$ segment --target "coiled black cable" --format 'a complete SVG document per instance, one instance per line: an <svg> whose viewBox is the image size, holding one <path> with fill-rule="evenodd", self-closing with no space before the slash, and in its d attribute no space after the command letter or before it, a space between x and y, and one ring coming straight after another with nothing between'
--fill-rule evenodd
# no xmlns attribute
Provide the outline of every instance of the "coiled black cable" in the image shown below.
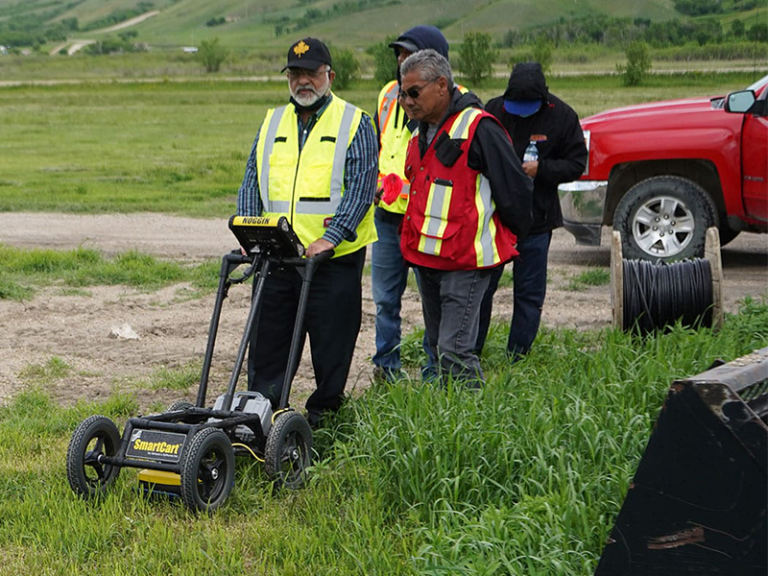
<svg viewBox="0 0 768 576"><path fill-rule="evenodd" d="M713 304L712 273L709 260L699 258L670 264L663 263L658 264L640 260L623 260L623 326L627 329L635 329L641 334L645 335L679 322L686 327L712 326L713 318Z"/></svg>

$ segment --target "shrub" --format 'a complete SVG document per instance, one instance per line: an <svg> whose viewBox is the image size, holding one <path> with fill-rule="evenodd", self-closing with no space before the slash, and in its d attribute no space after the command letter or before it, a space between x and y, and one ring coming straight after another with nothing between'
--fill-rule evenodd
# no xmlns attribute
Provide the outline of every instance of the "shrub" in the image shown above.
<svg viewBox="0 0 768 576"><path fill-rule="evenodd" d="M222 64L229 55L229 51L219 43L218 37L210 41L202 41L197 54L197 57L205 67L207 72L218 72Z"/></svg>
<svg viewBox="0 0 768 576"><path fill-rule="evenodd" d="M333 70L335 71L334 88L341 90L348 88L354 80L360 79L361 75L360 65L351 49L340 49L330 48L333 64Z"/></svg>
<svg viewBox="0 0 768 576"><path fill-rule="evenodd" d="M497 51L492 45L492 38L490 34L481 32L473 32L465 35L463 42L460 48L459 67L462 74L474 85L478 85L492 74L492 65L497 56Z"/></svg>
<svg viewBox="0 0 768 576"><path fill-rule="evenodd" d="M383 85L397 77L397 71L398 65L394 55L393 49L388 45L395 40L396 36L387 36L384 41L368 47L365 51L373 57L375 65L374 77L378 84Z"/></svg>
<svg viewBox="0 0 768 576"><path fill-rule="evenodd" d="M547 37L541 35L537 40L534 46L533 53L533 61L541 63L540 64L545 75L552 71L551 70L553 57L552 58L553 44Z"/></svg>
<svg viewBox="0 0 768 576"><path fill-rule="evenodd" d="M623 75L623 79L625 86L639 86L650 69L652 65L648 46L645 42L639 41L635 41L628 46L625 52L627 59L626 65L617 65L617 71Z"/></svg>

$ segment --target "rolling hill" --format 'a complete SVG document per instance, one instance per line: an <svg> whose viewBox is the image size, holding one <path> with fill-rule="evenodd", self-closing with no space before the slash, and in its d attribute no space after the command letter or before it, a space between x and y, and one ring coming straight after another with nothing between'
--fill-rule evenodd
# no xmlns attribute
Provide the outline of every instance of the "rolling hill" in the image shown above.
<svg viewBox="0 0 768 576"><path fill-rule="evenodd" d="M156 15L130 27L138 33L137 40L157 47L194 45L205 39L220 38L222 43L234 49L275 48L284 46L287 38L310 35L322 37L341 47L365 47L419 23L439 26L451 41L459 41L466 32L483 30L500 39L506 31L559 20L598 15L665 20L680 17L671 0L615 0L609 3L599 0L426 0L415 4L394 0L221 0L214 2L203 0L0 0L0 22L16 21L37 22L48 25L77 19L78 30L71 31L68 36L98 39L115 31L106 32L111 16L119 18L159 10Z"/></svg>

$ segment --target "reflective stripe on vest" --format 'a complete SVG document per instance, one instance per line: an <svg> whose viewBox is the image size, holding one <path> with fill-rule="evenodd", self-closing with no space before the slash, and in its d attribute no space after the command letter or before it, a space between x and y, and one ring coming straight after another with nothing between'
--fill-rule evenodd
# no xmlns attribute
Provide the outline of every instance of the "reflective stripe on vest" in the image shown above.
<svg viewBox="0 0 768 576"><path fill-rule="evenodd" d="M357 107L349 103L345 103L345 107L336 140L331 178L330 195L328 200L312 201L297 201L294 211L299 214L313 214L318 215L335 213L341 201L342 195L346 154L350 141L350 131ZM262 169L260 175L260 193L265 212L274 213L290 213L290 201L283 201L271 200L269 196L269 159L274 147L275 135L284 114L288 107L284 106L274 110L268 129L262 159Z"/></svg>
<svg viewBox="0 0 768 576"><path fill-rule="evenodd" d="M448 223L448 213L452 196L452 185L436 181L431 185L426 208L424 221L421 230L421 237L418 248L420 252L438 256L442 246L442 238Z"/></svg>
<svg viewBox="0 0 768 576"><path fill-rule="evenodd" d="M494 208L491 192L490 182L486 177L481 174L478 177L478 188L479 192L476 196L475 202L478 215L478 227L475 239L475 249L477 256L477 265L479 268L488 267L499 261L499 256L496 244L494 240L496 236L496 226L492 219Z"/></svg>
<svg viewBox="0 0 768 576"><path fill-rule="evenodd" d="M453 124L449 132L449 136L453 139L466 139L468 136L469 128L471 124L482 112L474 108L470 108L463 112L458 119L459 121Z"/></svg>
<svg viewBox="0 0 768 576"><path fill-rule="evenodd" d="M385 86L383 90L386 90L381 98L379 105L379 123L380 133L384 132L395 108L397 107L397 102L399 94L399 87L398 82L395 80ZM390 89L386 89L388 85Z"/></svg>
<svg viewBox="0 0 768 576"><path fill-rule="evenodd" d="M424 221L420 231L422 236L419 243L419 251L439 257L442 245L442 238L448 223L448 214L452 197L453 184L436 179L430 187L425 213ZM466 139L469 134L469 129L473 122L482 112L472 107L462 112L447 132L452 139ZM487 252L484 248L489 245L493 245L493 236L487 235L490 230L487 225L479 226L475 242L479 261L485 261ZM490 186L487 180L479 174L478 179L478 186L484 181L486 185L487 201L476 199L478 215L483 220L489 219L492 212L490 193ZM481 185L480 190L482 196L483 190Z"/></svg>
<svg viewBox="0 0 768 576"><path fill-rule="evenodd" d="M263 208L263 212L276 213L290 213L290 202L286 201L270 201L268 192L269 190L269 159L272 153L277 131L282 118L288 107L284 106L276 109L273 114L269 125L267 128L262 162L259 177L260 196Z"/></svg>

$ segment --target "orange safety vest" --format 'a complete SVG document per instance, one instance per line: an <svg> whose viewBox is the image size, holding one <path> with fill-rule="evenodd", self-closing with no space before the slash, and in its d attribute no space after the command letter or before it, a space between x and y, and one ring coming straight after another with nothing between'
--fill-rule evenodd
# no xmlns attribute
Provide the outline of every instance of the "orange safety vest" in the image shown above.
<svg viewBox="0 0 768 576"><path fill-rule="evenodd" d="M515 250L516 237L501 221L492 198L490 183L482 173L468 166L469 150L479 122L484 118L496 119L478 108L467 108L447 119L436 135L422 158L420 154L417 136L411 140L406 158L405 173L411 184L408 206L402 227L401 248L404 259L413 264L443 270L467 270L493 267L506 262L519 253ZM435 146L445 135L451 139L457 158L451 166L447 166L437 158Z"/></svg>

